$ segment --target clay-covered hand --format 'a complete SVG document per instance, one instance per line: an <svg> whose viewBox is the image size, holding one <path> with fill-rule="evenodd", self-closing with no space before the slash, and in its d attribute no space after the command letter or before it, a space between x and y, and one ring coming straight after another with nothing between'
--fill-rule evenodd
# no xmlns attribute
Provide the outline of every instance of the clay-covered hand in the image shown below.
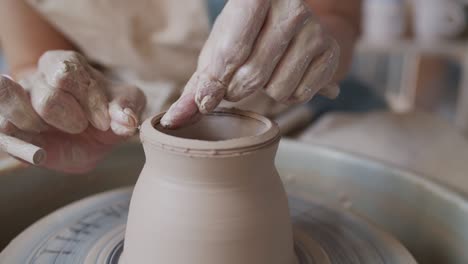
<svg viewBox="0 0 468 264"><path fill-rule="evenodd" d="M140 115L146 103L146 99L143 93L136 87L129 85L118 85L106 80L102 74L88 64L85 58L76 52L58 50L45 52L41 57L35 70L21 75L21 79L17 82L5 76L0 76L0 132L10 135L43 147L47 152L47 158L44 165L49 168L62 171L79 173L92 169L95 165L111 148L115 144L134 134L138 128Z"/></svg>
<svg viewBox="0 0 468 264"><path fill-rule="evenodd" d="M338 66L340 49L336 41L325 32L304 0L229 0L215 23L212 31L200 55L196 71L186 86L182 95L171 107L161 122L165 127L176 128L195 120L199 113L209 113L224 99L230 101L238 101L250 95L258 89L262 89L271 97L279 102L290 104L302 103L308 101L318 92L332 98L338 95L339 89L332 81Z"/></svg>

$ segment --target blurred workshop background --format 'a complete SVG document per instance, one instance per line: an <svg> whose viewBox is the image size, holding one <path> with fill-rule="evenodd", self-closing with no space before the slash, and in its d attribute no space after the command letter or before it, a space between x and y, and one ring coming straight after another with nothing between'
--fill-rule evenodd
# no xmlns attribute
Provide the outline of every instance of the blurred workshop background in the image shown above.
<svg viewBox="0 0 468 264"><path fill-rule="evenodd" d="M426 225L426 230L437 229L444 220L456 231L445 238L452 241L449 248L459 248L458 252L465 252L463 260L468 258L461 242L452 238L459 234L468 240L466 224L453 214L448 214L447 207L442 201L450 201L452 191L465 199L468 195L468 0L363 0L362 13L362 33L357 45L350 75L340 84L341 94L335 101L318 96L306 105L292 109L277 118L287 137L300 141L379 161L395 167L404 169L447 188L451 193L446 195L445 190L430 195L439 199L435 202L418 193L426 187L417 182L415 190L396 184L389 184L398 178L393 174L382 174L378 184L369 183L365 188L381 188L399 197L390 199L378 192L355 192L367 196L358 202L372 204L372 213L379 215L386 228L397 223L406 226L398 237L416 253L420 245L429 260L433 254L456 254L449 251L430 252L428 244L436 243L438 249L448 245L445 240L436 240L427 232L427 239L414 239L415 243L406 242L427 231L409 232L419 226L421 219L434 220L434 226ZM117 151L115 163L104 162L96 173L64 179L64 174L29 168L25 170L13 171L12 167L17 166L19 162L0 152L0 178L0 186L5 187L0 193L0 208L10 208L0 213L0 219L11 219L4 231L5 237L0 239L0 249L14 236L39 217L72 201L100 191L130 184L138 174L133 168L141 166L141 160L133 160L131 152ZM414 222L386 217L384 212L391 211L391 204L386 201L399 198L413 200L422 211L415 212ZM348 171L341 172L338 165L330 169L334 174L342 173L360 181L365 172L374 173L375 168L373 164L368 170L361 170L354 175ZM208 5L211 22L223 7L225 0L211 0ZM466 199L456 210L468 218ZM0 46L0 73L7 73L7 66L2 58ZM429 212L441 214L443 218L437 219L430 217ZM333 190L340 182L327 185ZM450 263L437 260L446 258L434 258L435 263ZM15 215L21 215L25 218L20 221Z"/></svg>
<svg viewBox="0 0 468 264"><path fill-rule="evenodd" d="M446 159L452 160L449 167L457 170L468 161L468 156L460 154L466 153L468 130L468 1L462 0L363 0L362 19L362 35L356 47L355 57L350 76L341 84L342 92L339 98L333 101L318 96L307 105L290 113L290 116L307 116L284 121L294 123L287 126L294 137L322 144L330 144L336 147L357 152L429 174L435 174L434 169L440 168L439 163L447 164ZM223 6L226 0L213 0L208 3L209 14L212 22ZM6 72L6 65L0 54L0 72ZM434 148L439 150L434 154Z"/></svg>
<svg viewBox="0 0 468 264"><path fill-rule="evenodd" d="M278 121L287 123L288 134L303 140L332 146L366 155L431 175L438 175L439 170L452 169L461 177L459 170L465 167L468 160L467 152L468 118L468 1L462 0L363 0L362 19L362 35L356 47L355 56L350 75L341 85L342 92L339 98L333 101L318 96L307 105L291 111L284 120L280 117ZM208 5L209 14L212 22L223 7L225 0L211 0ZM6 72L6 65L0 54L0 72Z"/></svg>

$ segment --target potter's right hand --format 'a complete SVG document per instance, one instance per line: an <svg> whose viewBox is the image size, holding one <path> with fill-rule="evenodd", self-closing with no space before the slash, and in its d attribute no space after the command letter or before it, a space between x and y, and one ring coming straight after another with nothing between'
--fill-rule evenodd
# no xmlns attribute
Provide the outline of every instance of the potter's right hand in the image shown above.
<svg viewBox="0 0 468 264"><path fill-rule="evenodd" d="M165 127L175 129L197 120L200 114L207 114L216 108L222 100L237 102L252 95L257 91L262 91L274 100L284 104L300 104L309 101L317 92L334 99L339 93L336 75L340 62L341 47L331 33L323 26L318 16L313 13L308 1L300 0L229 0L218 17L199 57L196 71L186 85L182 95L169 109L161 120L161 124ZM334 9L341 4L337 3L331 7ZM315 0L310 2L331 2Z"/></svg>
<svg viewBox="0 0 468 264"><path fill-rule="evenodd" d="M88 64L85 58L76 52L58 50L45 52L39 60L37 68L33 71L23 74L17 83L5 76L0 76L0 132L10 135L42 147L47 151L47 158L44 164L47 168L74 173L84 172L93 168L98 161L116 144L135 133L139 124L139 117L146 103L145 95L136 87L129 85L117 85L105 79L103 75Z"/></svg>

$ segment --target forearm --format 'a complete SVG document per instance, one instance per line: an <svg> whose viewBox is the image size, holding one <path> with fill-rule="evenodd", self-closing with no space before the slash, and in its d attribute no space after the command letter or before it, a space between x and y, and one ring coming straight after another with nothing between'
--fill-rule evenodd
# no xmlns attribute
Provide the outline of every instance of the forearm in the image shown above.
<svg viewBox="0 0 468 264"><path fill-rule="evenodd" d="M313 11L318 17L320 22L329 33L335 38L339 45L341 50L340 64L334 79L338 81L345 77L349 69L353 54L355 43L360 33L361 17L361 0L308 0L309 3Z"/></svg>
<svg viewBox="0 0 468 264"><path fill-rule="evenodd" d="M56 30L26 3L22 0L0 0L0 39L3 52L6 58L10 73L16 78L24 72L36 67L39 57L45 52L49 50L56 50L61 49L66 50L70 50L74 48L72 44L60 33Z"/></svg>

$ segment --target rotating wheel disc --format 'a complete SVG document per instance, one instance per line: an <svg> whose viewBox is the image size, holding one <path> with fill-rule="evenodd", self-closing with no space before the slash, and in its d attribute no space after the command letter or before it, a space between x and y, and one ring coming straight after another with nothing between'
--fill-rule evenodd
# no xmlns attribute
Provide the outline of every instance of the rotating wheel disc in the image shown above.
<svg viewBox="0 0 468 264"><path fill-rule="evenodd" d="M117 264L123 249L123 242L132 188L125 188L93 196L74 203L56 211L40 220L19 235L9 245L0 255L0 263L51 264ZM291 215L293 220L296 251L300 264L366 264L405 264L416 263L406 249L390 236L363 220L350 213L334 209L293 197L289 197Z"/></svg>

